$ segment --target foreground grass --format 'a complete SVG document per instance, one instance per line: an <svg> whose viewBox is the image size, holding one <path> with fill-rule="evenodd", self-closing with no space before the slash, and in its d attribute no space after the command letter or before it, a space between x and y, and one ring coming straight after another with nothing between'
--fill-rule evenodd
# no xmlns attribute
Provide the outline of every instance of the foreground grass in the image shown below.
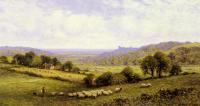
<svg viewBox="0 0 200 106"><path fill-rule="evenodd" d="M74 83L59 81L60 80L47 79L36 77L32 77L24 74L14 73L9 71L3 70L0 69L0 106L36 106L38 105L42 106L43 102L45 106L46 102L47 103L49 104L55 100L56 100L60 99L56 97L54 98L45 98L47 97L42 98L38 97L35 97L31 94L35 91L39 91L42 87L46 87L47 91L65 91L65 92L76 89L80 85Z"/></svg>

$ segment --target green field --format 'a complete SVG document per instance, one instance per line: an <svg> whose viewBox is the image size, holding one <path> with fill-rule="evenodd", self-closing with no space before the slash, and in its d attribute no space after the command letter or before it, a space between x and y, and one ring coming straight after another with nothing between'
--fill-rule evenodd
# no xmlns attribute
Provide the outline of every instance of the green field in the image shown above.
<svg viewBox="0 0 200 106"><path fill-rule="evenodd" d="M45 103L49 103L49 104L57 98L43 98L35 97L31 94L35 91L39 91L44 85L48 91L65 91L70 90L76 88L77 85L73 84L69 82L65 82L57 80L48 79L36 77L32 77L27 75L11 72L3 70L0 70L0 105L7 106L23 106L42 105L45 101Z"/></svg>
<svg viewBox="0 0 200 106"><path fill-rule="evenodd" d="M78 66L83 70L87 70L86 69L90 71L87 73L91 73L97 76L98 76L105 72L109 72L107 71L114 73L118 73L122 71L126 66L103 66L87 65L82 65ZM186 66L182 66L182 68L183 72L187 72L191 73L193 72L200 73L200 66L194 65L190 65ZM143 77L144 77L142 70L141 71L140 66L136 65L138 66L130 66L133 70L133 72L138 74Z"/></svg>
<svg viewBox="0 0 200 106"><path fill-rule="evenodd" d="M0 106L75 106L79 105L84 106L90 106L101 105L104 103L109 102L114 99L117 98L135 98L139 96L143 93L153 94L162 88L169 88L171 89L185 87L195 87L199 89L200 85L191 85L192 82L196 81L200 82L200 74L195 74L176 76L160 79L148 80L133 84L116 85L112 86L105 87L99 88L97 89L111 89L111 90L117 87L122 87L123 89L120 93L116 93L112 95L108 96L103 96L99 97L96 99L86 99L70 98L66 96L54 96L56 97L49 96L41 97L33 96L32 93L36 91L39 91L42 87L46 87L48 93L49 92L61 92L61 91L67 94L68 92L85 90L96 89L94 88L86 88L83 86L77 83L73 83L66 81L62 81L49 78L43 78L30 76L25 74L17 73L10 71L0 69ZM99 74L103 72L109 71L118 72L124 68L124 66L117 66L113 67L109 66L93 66L92 68L100 70L103 70ZM199 72L200 68L196 66L187 66L183 67L184 72ZM146 83L149 82L153 85L151 88L143 89L140 88L141 83ZM133 69L138 71L139 74L140 70L139 72L140 68L137 66L132 68L135 68Z"/></svg>

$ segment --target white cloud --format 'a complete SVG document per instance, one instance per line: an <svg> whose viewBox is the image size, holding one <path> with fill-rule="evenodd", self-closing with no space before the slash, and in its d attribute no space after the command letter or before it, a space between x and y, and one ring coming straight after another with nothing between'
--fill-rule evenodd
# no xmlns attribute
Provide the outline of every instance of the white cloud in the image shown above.
<svg viewBox="0 0 200 106"><path fill-rule="evenodd" d="M117 14L112 16L108 16L97 14L91 13L93 14L83 13L75 13L69 9L65 9L57 7L50 6L48 9L39 7L42 4L37 0L4 0L0 2L0 45L8 45L27 46L47 48L114 48L120 45L123 46L139 46L145 44L171 40L186 41L186 40L193 41L200 41L200 25L200 13L199 15L200 7L198 6L200 2L195 0L187 1L189 0L173 0L175 1L167 0L126 0L122 1L118 0L103 0L102 2L108 6L112 7L114 9L120 9L124 14ZM107 9L108 13L115 10L108 10Z"/></svg>

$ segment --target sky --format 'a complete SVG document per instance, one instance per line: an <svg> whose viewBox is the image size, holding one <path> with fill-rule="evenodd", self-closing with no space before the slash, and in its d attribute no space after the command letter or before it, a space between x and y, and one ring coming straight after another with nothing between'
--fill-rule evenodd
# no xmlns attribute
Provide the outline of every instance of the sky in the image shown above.
<svg viewBox="0 0 200 106"><path fill-rule="evenodd" d="M130 47L137 47L148 44L169 41L178 41L185 42L183 41L200 42L200 0L0 0L0 46L22 46L38 48L77 49L111 49L119 47L117 46Z"/></svg>

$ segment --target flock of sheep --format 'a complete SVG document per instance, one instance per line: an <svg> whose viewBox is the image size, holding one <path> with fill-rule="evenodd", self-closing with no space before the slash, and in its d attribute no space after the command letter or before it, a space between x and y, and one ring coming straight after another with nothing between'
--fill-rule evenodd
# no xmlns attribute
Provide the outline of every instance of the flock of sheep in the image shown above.
<svg viewBox="0 0 200 106"><path fill-rule="evenodd" d="M46 93L46 90L44 86L43 88L42 88L40 93L33 92L33 95L40 96L48 95L51 96L61 96L68 95L66 96L71 97L86 98L97 98L99 96L106 95L110 95L114 93L120 92L122 89L123 88L116 88L113 90L106 90L102 89L98 90L93 90L87 91L75 92L66 94L63 92L52 92L48 93L50 94ZM140 88L148 88L152 86L151 83L142 83L140 86Z"/></svg>
<svg viewBox="0 0 200 106"><path fill-rule="evenodd" d="M84 91L78 92L68 93L67 96L70 97L86 98L95 98L99 96L106 95L110 95L114 93L119 92L123 89L121 88L116 88L113 90L106 90L100 89L102 90L96 90ZM33 92L33 95L38 96L46 96L44 95L48 96L46 95L53 96L63 96L67 95L63 92L53 92L47 93L44 87L43 87L39 93Z"/></svg>
<svg viewBox="0 0 200 106"><path fill-rule="evenodd" d="M114 93L119 92L123 89L121 88L115 88L115 90L114 91L110 90L102 90L104 89L98 90L84 91L80 92L68 93L68 96L71 97L86 98L95 98L99 96L106 95L110 95Z"/></svg>

